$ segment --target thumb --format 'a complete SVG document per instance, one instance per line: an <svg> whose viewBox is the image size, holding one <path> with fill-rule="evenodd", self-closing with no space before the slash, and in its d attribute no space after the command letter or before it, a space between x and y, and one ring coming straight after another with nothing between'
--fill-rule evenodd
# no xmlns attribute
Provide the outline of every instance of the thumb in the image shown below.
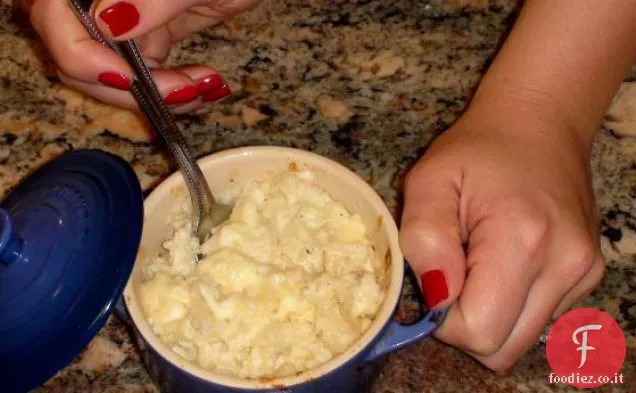
<svg viewBox="0 0 636 393"><path fill-rule="evenodd" d="M423 158L412 170L406 178L405 191L405 201L400 236L400 244L406 260L420 280L420 284L428 309L437 309L449 306L457 299L463 287L466 271L466 261L462 241L459 213L461 182L461 170L452 170L453 166L445 165L438 160Z"/></svg>
<svg viewBox="0 0 636 393"><path fill-rule="evenodd" d="M102 0L97 2L93 7L95 19L100 28L108 37L120 40L127 40L153 31L169 22L191 7L204 2L203 0L155 0L151 1L141 0Z"/></svg>

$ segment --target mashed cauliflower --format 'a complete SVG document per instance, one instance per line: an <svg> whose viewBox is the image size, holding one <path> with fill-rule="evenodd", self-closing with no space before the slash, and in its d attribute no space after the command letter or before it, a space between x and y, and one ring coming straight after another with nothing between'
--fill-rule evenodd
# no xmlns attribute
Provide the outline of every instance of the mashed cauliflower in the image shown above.
<svg viewBox="0 0 636 393"><path fill-rule="evenodd" d="M158 337L183 358L209 370L231 376L249 378L290 376L325 363L351 346L369 327L384 298L386 271L383 258L376 252L358 215L350 213L313 182L313 173L306 171L287 171L267 180L250 184L236 201L230 219L214 230L210 239L201 246L190 234L188 200L181 206L174 219L175 232L158 257L144 264L144 281L140 289L140 298L143 311ZM198 254L204 255L198 264L194 257Z"/></svg>

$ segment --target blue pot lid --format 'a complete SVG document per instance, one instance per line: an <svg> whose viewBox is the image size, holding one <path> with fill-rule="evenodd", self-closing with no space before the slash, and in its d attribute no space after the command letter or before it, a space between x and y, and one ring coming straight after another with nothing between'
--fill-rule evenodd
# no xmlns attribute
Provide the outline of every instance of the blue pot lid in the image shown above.
<svg viewBox="0 0 636 393"><path fill-rule="evenodd" d="M0 390L4 392L27 392L43 383L71 362L104 325L117 300L122 293L131 272L139 246L143 221L143 197L138 179L129 164L119 157L97 150L78 150L64 155L41 167L13 190L0 204Z"/></svg>

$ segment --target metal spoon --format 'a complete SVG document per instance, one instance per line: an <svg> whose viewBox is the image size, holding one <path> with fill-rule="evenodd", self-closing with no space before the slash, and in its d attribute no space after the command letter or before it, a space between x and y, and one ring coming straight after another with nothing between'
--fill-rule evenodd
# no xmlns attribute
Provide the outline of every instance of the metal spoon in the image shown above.
<svg viewBox="0 0 636 393"><path fill-rule="evenodd" d="M90 8L93 0L68 0L71 6L81 22L92 37L97 41L113 50L125 59L134 70L134 78L131 88L131 93L154 128L162 137L179 166L191 196L193 211L192 232L201 242L205 241L211 230L228 218L232 210L232 206L219 203L215 200L207 182L192 154L167 105L163 99L154 81L151 73L136 42L132 40L115 43L107 40L95 24L90 13Z"/></svg>

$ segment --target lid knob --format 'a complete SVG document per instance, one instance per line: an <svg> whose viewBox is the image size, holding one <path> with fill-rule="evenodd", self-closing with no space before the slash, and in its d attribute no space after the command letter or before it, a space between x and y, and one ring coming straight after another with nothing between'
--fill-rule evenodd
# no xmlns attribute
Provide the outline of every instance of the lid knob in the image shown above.
<svg viewBox="0 0 636 393"><path fill-rule="evenodd" d="M11 218L6 210L0 208L0 262L5 265L10 265L23 259L22 251L23 251L24 242L13 233L13 227Z"/></svg>

